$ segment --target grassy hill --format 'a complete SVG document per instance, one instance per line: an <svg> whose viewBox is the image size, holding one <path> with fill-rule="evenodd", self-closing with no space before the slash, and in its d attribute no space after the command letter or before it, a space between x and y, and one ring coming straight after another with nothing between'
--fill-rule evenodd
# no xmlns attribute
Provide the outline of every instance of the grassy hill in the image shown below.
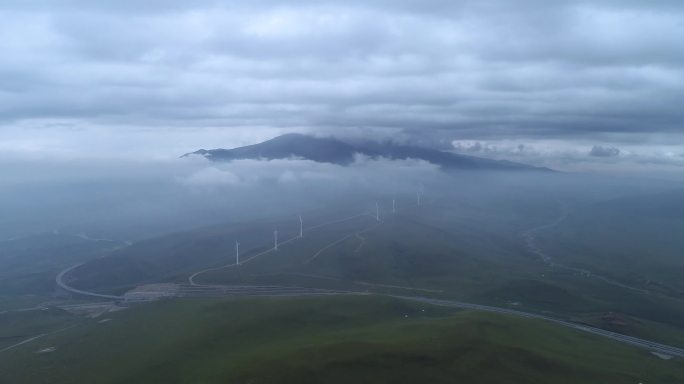
<svg viewBox="0 0 684 384"><path fill-rule="evenodd" d="M46 301L54 301L55 285L55 277L62 270L76 263L99 258L122 244L118 242L107 240L90 239L85 237L71 234L47 233L42 233L0 242L0 312L20 308L30 307Z"/></svg>
<svg viewBox="0 0 684 384"><path fill-rule="evenodd" d="M530 228L554 221L560 212L558 202L500 201L490 205L467 199L445 199L418 207L400 199L402 209L394 216L385 209L380 226L371 214L305 231L305 237L281 246L279 252L269 252L236 268L230 267L202 274L195 280L202 283L283 285L436 296L504 306L514 305L521 310L541 312L564 318L601 316L609 312L617 312L635 320L633 325L613 330L684 346L684 301L661 295L650 295L610 285L602 281L544 265L526 249L521 233ZM111 292L122 292L137 284L162 281L186 282L189 275L204 268L228 265L234 262L234 240L240 239L243 261L272 247L272 230L278 227L282 240L296 236L299 222L291 219L255 222L242 225L208 227L143 241L79 268L72 276L76 287ZM560 260L577 244L583 244L579 240L562 249L565 237L556 242L551 235L557 228L539 233L541 246ZM331 222L360 211L347 211L308 216L309 225ZM601 252L583 254L586 259L595 258L595 265L610 263Z"/></svg>
<svg viewBox="0 0 684 384"><path fill-rule="evenodd" d="M174 383L339 383L362 382L385 383L451 383L456 382L497 383L674 383L684 380L684 364L678 360L665 361L639 350L614 342L542 322L491 314L453 310L391 299L368 296L358 297L169 300L106 315L108 322L95 320L18 348L0 359L0 383ZM35 354L38 349L56 347L53 353Z"/></svg>
<svg viewBox="0 0 684 384"><path fill-rule="evenodd" d="M675 190L664 193L655 193L611 199L583 206L575 210L559 225L543 233L544 246L552 250L562 260L572 265L592 270L626 284L684 300L684 280L680 279L684 272L684 237L680 236L684 229L684 190Z"/></svg>

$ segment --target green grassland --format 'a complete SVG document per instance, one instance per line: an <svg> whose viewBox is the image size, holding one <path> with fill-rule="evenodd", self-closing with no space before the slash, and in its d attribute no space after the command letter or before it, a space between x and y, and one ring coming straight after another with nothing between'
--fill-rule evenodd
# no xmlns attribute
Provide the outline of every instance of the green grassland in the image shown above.
<svg viewBox="0 0 684 384"><path fill-rule="evenodd" d="M684 345L684 302L668 295L643 293L614 286L598 280L546 265L527 250L520 234L526 230L555 221L562 211L559 201L547 199L534 203L527 199L484 203L476 199L443 198L419 207L403 202L398 214L391 214L384 206L381 225L377 224L372 214L306 231L304 238L282 245L278 252L269 252L236 268L230 267L202 274L196 281L207 283L236 284L272 284L441 297L495 305L548 314L563 318L599 316L603 313L618 312L635 321L618 329L598 322L601 327L632 335L652 338L669 344ZM201 269L231 264L234 260L234 240L240 239L243 260L271 248L273 228L278 228L282 240L296 236L299 222L291 219L255 222L244 225L214 226L143 241L79 268L74 274L73 284L80 288L119 293L141 283L162 281L186 282L189 275ZM554 241L553 233L558 229L552 228L539 234L541 247L565 262L574 248L583 243L576 239ZM361 212L360 210L322 214L308 219L313 224L322 223ZM611 263L601 252L591 251L596 265ZM577 232L586 224L568 219L564 232L571 223ZM628 267L619 266L610 277L625 280L617 274ZM571 207L571 217L582 208L577 204ZM679 262L676 258L667 256L668 261Z"/></svg>
<svg viewBox="0 0 684 384"><path fill-rule="evenodd" d="M71 315L61 310L53 308L43 310L12 312L0 314L0 349L7 348L31 337L45 333L54 332L67 327L82 323L83 319Z"/></svg>
<svg viewBox="0 0 684 384"><path fill-rule="evenodd" d="M52 233L43 233L12 240L0 242L0 312L14 309L30 307L49 301L55 301L55 277L62 270L76 263L99 258L107 254L115 248L121 246L119 242L86 239L75 235Z"/></svg>
<svg viewBox="0 0 684 384"><path fill-rule="evenodd" d="M94 241L81 238L77 236L47 233L0 243L0 261L2 265L0 272L0 291L6 294L20 294L41 293L54 290L54 277L60 270L77 262L102 255L104 251L113 248L119 244L106 241Z"/></svg>
<svg viewBox="0 0 684 384"><path fill-rule="evenodd" d="M443 201L418 207L404 197L397 215L390 214L388 206L383 207L383 224L376 227L374 218L370 215L306 231L304 238L282 246L279 252L266 254L242 266L240 275L231 268L203 275L199 281L231 283L237 279L270 283L265 276L272 275L270 282L288 281L297 282L292 276L310 275L301 282L308 284L313 276L341 279L350 283L354 281L391 285L416 286L445 291L460 298L487 290L513 279L531 279L543 274L544 268L529 257L520 239L520 231L547 219L547 207L537 207L538 213L522 215L511 202L490 206L468 201ZM241 260L271 248L273 230L278 228L281 240L296 236L299 223L291 218L286 220L267 221L204 228L143 241L112 253L109 257L85 265L75 272L73 285L79 288L112 292L120 292L145 282L169 281L182 282L192 273L204 268L224 265L234 262L234 241L239 240L241 244ZM308 226L363 212L362 208L307 217ZM307 263L320 249L341 240Z"/></svg>
<svg viewBox="0 0 684 384"><path fill-rule="evenodd" d="M618 343L539 321L524 320L501 315L455 310L373 296L339 297L319 298L279 298L168 300L106 315L109 322L91 321L20 347L0 359L0 383L328 383L370 382L377 383L442 383L465 382L488 383L674 383L684 379L684 366L680 360L663 361L645 352ZM55 352L36 354L37 349L55 347Z"/></svg>
<svg viewBox="0 0 684 384"><path fill-rule="evenodd" d="M105 315L108 322L71 316L57 309L0 314L0 349L37 334L50 334L0 355L0 383L131 383L425 382L618 383L671 383L684 381L682 360L663 361L635 348L538 321L477 312L462 312L375 296L350 297L168 300ZM385 204L379 226L372 214L305 231L305 235L236 268L229 267L200 275L197 282L229 284L274 284L456 299L542 313L673 345L684 346L684 304L680 292L683 242L674 233L683 228L675 195L667 208L640 207L632 202L570 203L568 219L539 233L538 244L558 262L590 270L622 283L648 289L648 293L627 289L542 262L526 248L520 234L558 219L562 204L552 199L517 199L486 201L459 196L436 199L420 207L401 201L399 213L391 214ZM278 229L282 240L295 237L300 226L296 217L208 227L145 240L123 249L73 237L49 237L13 244L4 257L8 268L0 272L0 309L30 307L52 297L55 274L73 263L92 260L71 274L71 284L83 289L119 293L145 282L186 282L189 275L199 270L234 263L234 240L240 240L243 260L271 248L273 229ZM309 226L361 213L363 209L305 215ZM606 313L616 313L621 322L606 321ZM36 354L37 349L56 347L56 352ZM635 206L635 211L624 211L625 204Z"/></svg>
<svg viewBox="0 0 684 384"><path fill-rule="evenodd" d="M684 299L684 248L684 195L684 191L677 190L665 193L631 196L603 201L581 207L571 212L567 219L555 227L542 234L545 246L552 250L564 261L575 266L586 268L630 285L669 296Z"/></svg>
<svg viewBox="0 0 684 384"><path fill-rule="evenodd" d="M658 338L667 342L683 345L684 313L684 237L678 235L684 231L684 192L680 191L625 197L602 201L573 208L565 220L539 234L540 244L559 262L571 267L583 269L636 289L626 289L607 284L599 279L555 270L547 274L560 284L573 287L574 292L592 299L594 305L588 308L582 308L582 312L590 312L594 308L619 312L635 320L619 331L640 336L652 335L656 329L661 329Z"/></svg>
<svg viewBox="0 0 684 384"><path fill-rule="evenodd" d="M432 218L433 213L443 215L443 207L437 206L419 210L414 208L394 215L387 214L379 226L370 215L340 225L319 229L312 233L306 233L304 238L281 247L278 252L271 252L240 266L240 272L235 268L227 268L202 275L200 281L229 283L246 281L267 283L269 278L285 281L287 275L302 277L302 282L309 284L317 276L321 278L319 282L325 284L324 277L351 282L370 282L378 284L425 288L435 290L447 291L454 297L464 298L471 292L478 292L499 282L514 278L527 278L538 275L545 268L526 256L521 256L511 240L466 222L468 218ZM317 252L338 240L343 240L320 253ZM246 258L256 252L245 252L242 258ZM227 264L233 261L227 257L222 262ZM442 224L452 219L448 226Z"/></svg>

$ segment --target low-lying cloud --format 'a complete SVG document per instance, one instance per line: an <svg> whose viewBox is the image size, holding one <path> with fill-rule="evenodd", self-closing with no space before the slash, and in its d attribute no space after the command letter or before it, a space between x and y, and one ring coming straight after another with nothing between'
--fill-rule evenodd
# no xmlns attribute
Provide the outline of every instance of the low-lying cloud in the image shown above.
<svg viewBox="0 0 684 384"><path fill-rule="evenodd" d="M394 160L383 158L372 158L358 154L350 165L344 166L301 159L247 160L237 160L221 163L212 163L199 156L192 156L190 161L195 163L199 168L189 174L178 179L181 184L196 190L208 190L245 188L279 188L335 190L339 191L351 189L361 192L390 192L416 188L419 183L444 176L438 166L425 161L416 159Z"/></svg>
<svg viewBox="0 0 684 384"><path fill-rule="evenodd" d="M675 142L665 145L656 145L625 141L621 148L608 145L597 145L587 140L579 140L573 141L552 139L540 140L527 139L529 140L459 140L452 142L452 151L462 154L509 160L566 171L597 171L608 172L612 171L627 172L632 169L635 174L649 172L681 172L681 168L684 164L684 157L678 155L680 146Z"/></svg>
<svg viewBox="0 0 684 384"><path fill-rule="evenodd" d="M121 160L111 161L55 160L8 161L0 162L0 170L3 176L0 182L0 239L31 233L59 230L64 233L83 233L112 236L125 240L140 239L151 235L218 222L252 220L324 207L335 207L337 201L356 202L356 210L366 209L380 196L399 194L413 196L421 183L430 184L448 177L434 165L418 160L404 160L374 159L358 156L351 165L345 166L294 159L270 160L240 160L224 163L213 163L199 155L160 161Z"/></svg>

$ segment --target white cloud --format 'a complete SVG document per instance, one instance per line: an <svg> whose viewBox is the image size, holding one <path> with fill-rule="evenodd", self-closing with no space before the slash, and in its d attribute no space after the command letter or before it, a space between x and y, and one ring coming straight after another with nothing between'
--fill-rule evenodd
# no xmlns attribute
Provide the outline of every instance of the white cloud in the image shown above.
<svg viewBox="0 0 684 384"><path fill-rule="evenodd" d="M487 0L444 1L303 1L288 4L274 1L192 2L166 1L145 2L118 1L112 4L74 0L57 3L9 1L0 6L0 49L0 149L20 153L40 153L63 156L124 156L173 157L200 148L231 147L255 142L289 131L347 135L369 130L426 144L453 140L492 141L570 141L574 147L593 145L624 147L638 139L647 147L669 145L684 119L684 52L678 47L684 38L684 5L680 2L597 1L581 0L563 2ZM622 141L603 141L606 135L622 133ZM552 151L534 145L538 154Z"/></svg>
<svg viewBox="0 0 684 384"><path fill-rule="evenodd" d="M319 188L353 188L380 189L405 188L408 184L415 185L419 179L424 181L439 177L442 173L437 166L420 160L392 160L383 158L373 159L358 155L352 164L346 166L295 159L265 160L237 160L226 163L207 164L203 157L192 156L187 161L197 168L189 174L179 179L182 185L201 190L227 189L275 186L279 188L300 188L308 186Z"/></svg>
<svg viewBox="0 0 684 384"><path fill-rule="evenodd" d="M606 143L623 142L619 149L608 144L603 146L594 144L595 139L566 140L544 139L506 140L456 140L452 142L454 152L463 154L515 161L567 171L599 171L608 172L615 171L624 172L632 168L636 173L666 171L670 172L684 167L684 157L678 154L684 153L679 144L684 139L684 135L672 135L673 140L669 145L663 144L657 139L652 142L639 140L631 142L612 135L601 137Z"/></svg>
<svg viewBox="0 0 684 384"><path fill-rule="evenodd" d="M185 185L195 188L205 189L203 188L229 187L236 186L242 184L244 181L235 174L227 170L223 170L213 167L207 167L196 172L186 178L181 180Z"/></svg>

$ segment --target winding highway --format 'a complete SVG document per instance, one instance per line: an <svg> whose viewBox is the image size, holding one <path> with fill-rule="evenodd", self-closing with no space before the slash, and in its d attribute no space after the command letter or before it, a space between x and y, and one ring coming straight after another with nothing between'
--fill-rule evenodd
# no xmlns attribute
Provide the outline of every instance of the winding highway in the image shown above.
<svg viewBox="0 0 684 384"><path fill-rule="evenodd" d="M264 285L204 285L200 286L196 285L181 285L176 295L178 297L202 297L225 296L308 296L331 295L338 295L342 294L349 295L364 295L367 293L341 290L337 290L292 286Z"/></svg>
<svg viewBox="0 0 684 384"><path fill-rule="evenodd" d="M684 349L617 333L594 327L538 314L485 305L417 296L392 295L384 294L372 294L379 296L385 296L433 305L504 314L520 317L543 320L566 327L604 337L640 348L684 359ZM180 286L179 290L173 295L177 297L210 297L233 296L311 296L334 295L369 295L364 292L285 286L257 286L243 285L235 286L213 285L194 285L188 284ZM60 287L76 294L100 298L105 298L117 300L125 300L125 296L104 295L72 288L62 282ZM60 281L64 274L80 266L80 263L60 273ZM38 336L24 341L12 347L27 343L43 336Z"/></svg>
<svg viewBox="0 0 684 384"><path fill-rule="evenodd" d="M134 296L122 296L101 294L77 289L70 286L64 282L64 276L68 273L81 266L83 262L66 269L59 274L56 279L57 285L61 288L73 294L101 299L106 299L118 301L135 302L141 302L153 300L162 297L205 297L228 296L290 296L315 295L366 294L361 292L346 291L304 287L268 285L211 285L183 284L175 286L173 291L163 292L150 298L143 297L137 300Z"/></svg>
<svg viewBox="0 0 684 384"><path fill-rule="evenodd" d="M563 326L577 330L605 337L641 348L680 358L684 358L684 349L654 342L601 329L582 324L559 319L543 315L497 307L456 301L410 296L398 296L392 295L392 297L434 305L498 313L520 317L536 319L548 321Z"/></svg>
<svg viewBox="0 0 684 384"><path fill-rule="evenodd" d="M61 288L68 292L75 294L84 296L100 298L116 300L121 300L126 299L122 296L110 295L96 293L77 289L70 286L64 282L64 277L70 272L76 269L85 263L79 263L62 271L57 275L56 280L56 284Z"/></svg>

